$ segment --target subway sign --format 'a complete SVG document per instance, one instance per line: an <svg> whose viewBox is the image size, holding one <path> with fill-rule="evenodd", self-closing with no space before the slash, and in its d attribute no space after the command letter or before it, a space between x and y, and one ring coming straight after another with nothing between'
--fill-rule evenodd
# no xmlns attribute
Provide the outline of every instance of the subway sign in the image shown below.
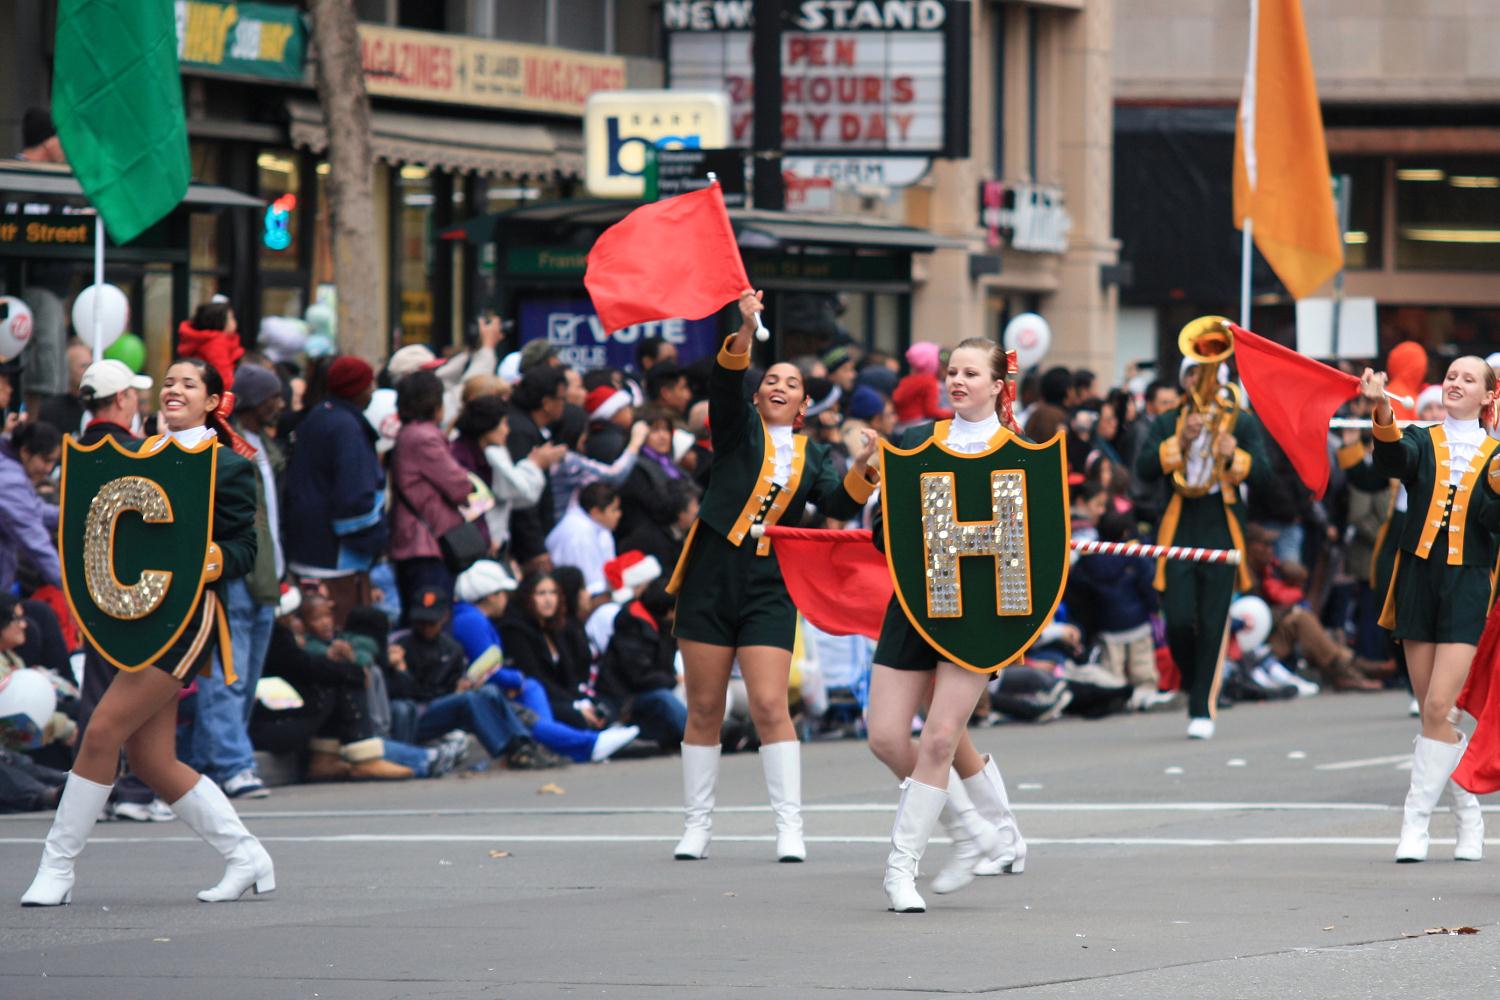
<svg viewBox="0 0 1500 1000"><path fill-rule="evenodd" d="M804 0L793 5L787 29L782 32L782 140L787 153L827 156L872 155L966 157L969 144L968 108L971 0ZM668 40L668 70L671 89L719 90L728 95L731 107L731 145L745 149L751 144L753 115L753 2L749 0L666 0L662 12Z"/></svg>

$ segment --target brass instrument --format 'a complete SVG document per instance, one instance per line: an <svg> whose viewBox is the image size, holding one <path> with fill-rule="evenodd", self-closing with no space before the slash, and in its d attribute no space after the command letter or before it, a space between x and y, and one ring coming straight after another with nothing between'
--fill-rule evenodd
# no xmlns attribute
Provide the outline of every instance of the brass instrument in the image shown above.
<svg viewBox="0 0 1500 1000"><path fill-rule="evenodd" d="M1203 421L1202 437L1211 451L1221 434L1232 434L1243 399L1240 392L1234 384L1221 385L1218 380L1218 368L1234 353L1234 340L1229 320L1219 316L1205 316L1191 321L1179 332L1178 345L1184 357L1198 365L1193 385L1188 391L1188 405L1179 413L1176 430L1179 436L1188 413L1198 413ZM1205 496L1217 481L1227 462L1217 458L1205 464L1196 479L1190 479L1188 456L1184 454L1182 467L1172 475L1177 491L1188 498Z"/></svg>

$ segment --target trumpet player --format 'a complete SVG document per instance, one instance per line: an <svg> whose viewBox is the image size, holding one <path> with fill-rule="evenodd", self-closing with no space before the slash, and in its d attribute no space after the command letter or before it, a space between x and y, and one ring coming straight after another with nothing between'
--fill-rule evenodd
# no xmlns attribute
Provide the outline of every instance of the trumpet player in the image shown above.
<svg viewBox="0 0 1500 1000"><path fill-rule="evenodd" d="M1243 409L1238 391L1229 381L1226 361L1233 354L1233 338L1226 319L1206 316L1187 325L1178 338L1185 359L1182 375L1185 396L1179 407L1160 414L1151 425L1136 462L1136 472L1147 483L1167 479L1172 493L1160 522L1157 544L1240 550L1240 566L1159 560L1154 586L1162 595L1168 647L1188 695L1188 739L1212 739L1222 662L1227 641L1229 607L1236 591L1254 587L1244 559L1244 485L1260 486L1271 474L1258 421Z"/></svg>

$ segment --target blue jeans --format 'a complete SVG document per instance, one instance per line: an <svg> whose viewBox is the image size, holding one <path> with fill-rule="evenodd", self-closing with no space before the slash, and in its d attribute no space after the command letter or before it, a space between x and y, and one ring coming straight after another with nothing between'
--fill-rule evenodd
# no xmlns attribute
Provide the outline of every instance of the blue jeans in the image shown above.
<svg viewBox="0 0 1500 1000"><path fill-rule="evenodd" d="M429 776L429 766L427 750L389 738L383 740L384 746L384 759L395 764L409 767L416 778L425 778Z"/></svg>
<svg viewBox="0 0 1500 1000"><path fill-rule="evenodd" d="M642 736L665 747L678 745L682 742L688 715L686 707L675 695L671 689L663 688L634 695L631 713L631 722L640 728Z"/></svg>
<svg viewBox="0 0 1500 1000"><path fill-rule="evenodd" d="M195 769L221 782L244 770L254 770L254 752L248 733L249 718L254 705L256 686L263 669L274 617L274 607L255 603L244 580L232 580L225 586L225 602L237 679L233 685L225 685L221 668L197 679L196 712L191 741L190 762Z"/></svg>
<svg viewBox="0 0 1500 1000"><path fill-rule="evenodd" d="M501 755L516 740L530 735L499 691L487 685L478 689L446 695L430 702L420 711L410 742L425 743L455 729L472 732L492 757ZM404 700L398 699L393 702L393 719L395 715L395 705Z"/></svg>
<svg viewBox="0 0 1500 1000"><path fill-rule="evenodd" d="M532 727L532 736L546 748L580 762L590 761L598 737L595 731L581 729L557 722L545 690L539 682L531 678L525 677L515 700L534 713L538 720Z"/></svg>

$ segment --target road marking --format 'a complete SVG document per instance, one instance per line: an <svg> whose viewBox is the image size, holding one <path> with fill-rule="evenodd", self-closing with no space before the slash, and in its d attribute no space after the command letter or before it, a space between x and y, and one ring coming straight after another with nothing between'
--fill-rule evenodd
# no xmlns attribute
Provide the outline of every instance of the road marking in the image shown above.
<svg viewBox="0 0 1500 1000"><path fill-rule="evenodd" d="M240 811L241 817L250 822L301 819L412 818L458 816L572 816L681 815L682 807L678 805L642 806L475 807L415 809ZM1207 813L1230 812L1389 812L1402 810L1399 804L1347 802L1262 802L1208 801L1152 802L1044 803L1010 803L1015 812L1040 813ZM802 812L831 814L892 813L896 808L896 801L877 802L804 804ZM716 814L765 814L771 811L768 805L716 806ZM33 813L0 816L0 824L21 821L51 820L51 814ZM1481 806L1485 812L1500 812L1500 804ZM1447 811L1446 807L1437 807L1436 812Z"/></svg>
<svg viewBox="0 0 1500 1000"><path fill-rule="evenodd" d="M1333 762L1315 765L1314 769L1321 771L1341 771L1369 767L1374 767L1394 765L1411 761L1411 753L1393 755Z"/></svg>
<svg viewBox="0 0 1500 1000"><path fill-rule="evenodd" d="M499 832L479 834L371 834L260 836L263 843L312 844L453 844L476 843L604 844L676 843L680 835L573 834L513 834ZM1027 838L1028 846L1177 847L1390 847L1397 841L1387 837L1279 837L1209 838L1082 837L1078 838ZM200 843L197 837L166 836L162 837L91 837L88 844L139 845ZM804 837L810 843L837 845L889 844L889 836L812 836ZM714 842L753 843L774 843L776 835L714 835ZM0 838L0 845L40 845L45 838ZM1451 845L1454 839L1432 838L1433 845ZM1488 838L1484 843L1500 847L1500 838ZM950 844L950 839L933 837L931 843Z"/></svg>

